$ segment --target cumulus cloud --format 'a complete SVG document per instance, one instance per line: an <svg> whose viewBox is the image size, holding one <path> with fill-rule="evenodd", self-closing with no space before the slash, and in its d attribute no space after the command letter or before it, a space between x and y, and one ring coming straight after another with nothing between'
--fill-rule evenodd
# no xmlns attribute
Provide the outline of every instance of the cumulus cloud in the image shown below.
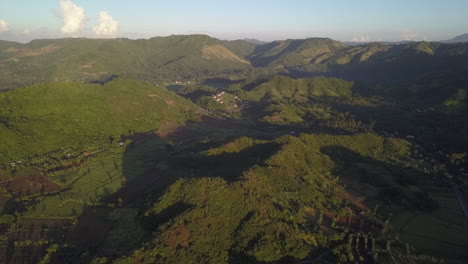
<svg viewBox="0 0 468 264"><path fill-rule="evenodd" d="M5 32L9 31L8 25L6 21L2 19L0 19L0 32Z"/></svg>
<svg viewBox="0 0 468 264"><path fill-rule="evenodd" d="M368 42L370 41L370 37L368 36L362 36L358 37L354 37L352 38L352 42Z"/></svg>
<svg viewBox="0 0 468 264"><path fill-rule="evenodd" d="M69 35L75 35L81 31L84 25L85 19L84 9L78 6L70 0L59 0L59 14L63 21L63 25L61 28L61 33Z"/></svg>
<svg viewBox="0 0 468 264"><path fill-rule="evenodd" d="M410 41L415 40L421 37L421 34L418 32L416 32L406 29L402 31L402 36L404 40Z"/></svg>
<svg viewBox="0 0 468 264"><path fill-rule="evenodd" d="M118 23L109 13L105 11L101 11L99 14L99 24L92 28L96 36L100 37L107 38L117 37L118 33Z"/></svg>

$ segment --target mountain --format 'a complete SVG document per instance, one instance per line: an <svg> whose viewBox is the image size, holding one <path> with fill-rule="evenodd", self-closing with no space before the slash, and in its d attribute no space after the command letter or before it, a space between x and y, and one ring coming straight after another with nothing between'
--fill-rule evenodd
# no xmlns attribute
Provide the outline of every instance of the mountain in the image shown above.
<svg viewBox="0 0 468 264"><path fill-rule="evenodd" d="M406 44L416 42L416 41L407 40L404 40L400 41L380 41L364 42L348 41L342 42L345 44L351 46L367 45L368 44L375 43L387 45L393 45Z"/></svg>
<svg viewBox="0 0 468 264"><path fill-rule="evenodd" d="M466 263L468 244L466 218L462 211L468 180L464 171L468 165L468 74L468 43L413 42L400 44L370 43L355 46L324 38L315 38L258 43L243 40L223 41L203 35L178 36L137 39L74 39L36 40L26 44L0 41L0 246L0 263L231 263L316 263L320 264L339 263Z"/></svg>
<svg viewBox="0 0 468 264"><path fill-rule="evenodd" d="M238 56L242 58L246 58L248 56L253 52L254 52L256 46L260 45L255 43L254 43L243 40L236 40L232 41L223 41L223 45Z"/></svg>
<svg viewBox="0 0 468 264"><path fill-rule="evenodd" d="M243 40L243 41L247 41L246 42L258 45L264 44L268 43L268 42L255 39L250 39L246 38L244 39Z"/></svg>
<svg viewBox="0 0 468 264"><path fill-rule="evenodd" d="M443 41L443 43L455 43L464 42L468 42L468 32L467 34L463 34L454 38L449 40Z"/></svg>
<svg viewBox="0 0 468 264"><path fill-rule="evenodd" d="M202 35L194 35L190 36L181 36L159 37L146 40L112 39L108 40L92 39L77 39L35 40L25 45L10 44L0 51L0 74L2 86L0 89L7 89L47 81L75 81L88 82L105 79L111 76L116 75L126 78L133 78L155 83L163 81L169 82L194 80L213 76L232 75L244 73L251 68L250 63L224 46L222 41Z"/></svg>
<svg viewBox="0 0 468 264"><path fill-rule="evenodd" d="M279 68L283 68L306 64L315 59L319 59L345 47L345 45L339 42L329 39L312 38L314 39L277 41L262 45L257 47L253 54L248 57L254 67L269 67L277 69Z"/></svg>
<svg viewBox="0 0 468 264"><path fill-rule="evenodd" d="M278 41L265 44L253 44L244 40L222 41L203 35L158 37L146 40L112 39L103 40L95 39L76 39L36 40L26 44L7 42L0 42L0 91L50 81L103 82L115 76L139 80L156 84L182 82L201 82L208 79L223 78L232 79L279 74L295 77L311 77L319 75L371 82L402 83L445 72L448 64L456 66L453 70L461 72L466 64L464 57L468 55L468 47L462 43L454 45L426 42L413 42L399 45L374 43L352 46L330 39L318 38Z"/></svg>

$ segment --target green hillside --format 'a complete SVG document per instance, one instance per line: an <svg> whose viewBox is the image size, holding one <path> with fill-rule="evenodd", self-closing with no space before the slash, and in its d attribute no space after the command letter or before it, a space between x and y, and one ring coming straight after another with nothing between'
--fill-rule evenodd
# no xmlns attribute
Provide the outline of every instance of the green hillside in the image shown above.
<svg viewBox="0 0 468 264"><path fill-rule="evenodd" d="M95 150L113 144L117 144L122 136L140 132L144 132L160 128L168 122L181 126L187 120L192 119L202 113L197 107L188 101L162 88L139 82L118 79L104 85L71 83L47 83L32 87L22 88L0 94L0 103L2 107L0 111L0 147L2 151L0 155L0 163L7 164L12 161L21 160L26 163L31 159L52 153L58 157L67 153L79 153L86 151Z"/></svg>
<svg viewBox="0 0 468 264"><path fill-rule="evenodd" d="M315 60L328 56L345 47L345 45L339 42L330 39L312 38L311 39L299 40L294 40L276 41L271 43L258 46L253 54L249 56L249 58L254 66L259 67L285 68L308 64Z"/></svg>
<svg viewBox="0 0 468 264"><path fill-rule="evenodd" d="M168 82L195 80L220 75L243 73L250 68L250 63L242 58L242 51L244 43L230 43L231 47L240 53L240 57L224 46L222 41L202 35L159 37L146 40L112 39L108 40L90 39L35 40L27 44L1 44L6 48L0 48L0 71L2 89L7 89L34 84L45 81L76 81L85 82L105 80L111 76L116 75L126 78L133 78L155 83L164 80Z"/></svg>
<svg viewBox="0 0 468 264"><path fill-rule="evenodd" d="M412 264L435 263L462 264L467 259L468 231L461 205L467 199L468 133L467 97L468 43L449 44L426 42L344 44L327 38L314 38L263 43L244 40L220 40L204 35L174 35L147 39L92 39L78 38L35 40L25 44L0 40L0 263L91 263L95 264L124 263L315 263L319 264L346 263Z"/></svg>
<svg viewBox="0 0 468 264"><path fill-rule="evenodd" d="M277 261L294 262L312 255L322 255L322 259L312 263L346 263L371 258L363 248L368 248L374 256L378 255L379 263L391 263L395 261L403 263L430 263L431 257L419 255L415 249L405 250L405 244L398 240L385 224L391 207L394 213L407 210L431 210L431 197L426 202L417 198L424 193L414 182L401 184L399 179L404 178L418 181L430 176L422 171L408 168L407 164L422 162L409 158L410 145L405 141L392 138L383 138L368 133L352 136L304 135L298 137L284 136L271 142L241 138L214 149L207 151L174 166L194 171L193 177L178 179L152 204L144 215L144 224L154 232L149 242L130 256L113 262L124 263L139 261L146 263L268 263ZM227 176L231 167L245 168L233 179ZM260 159L250 167L244 163L247 159ZM391 193L396 191L399 196L386 204ZM455 243L462 245L468 242L461 237ZM377 204L383 205L376 214L373 208ZM213 176L204 175L209 171L216 171ZM454 247L458 254L463 254L460 248ZM362 247L354 245L362 243Z"/></svg>
<svg viewBox="0 0 468 264"><path fill-rule="evenodd" d="M47 81L104 82L116 76L141 80L155 84L180 82L187 83L199 82L212 78L242 79L279 74L299 78L323 75L385 86L386 95L414 96L425 96L428 92L444 97L438 104L452 96L460 87L459 82L463 82L467 66L468 43L447 44L426 42L416 42L401 44L383 44L373 43L356 46L348 46L335 40L320 38L278 41L265 44L253 44L243 40L223 41L203 35L174 36L135 40L123 39L77 39L35 40L25 44L3 41L0 46L0 90L32 85ZM446 87L450 87L448 92L440 92ZM419 86L416 91L414 84Z"/></svg>
<svg viewBox="0 0 468 264"><path fill-rule="evenodd" d="M279 76L275 76L268 81L248 91L241 93L239 93L242 99L246 100L257 101L264 99L272 99L279 100L294 99L299 100L314 97L347 97L351 96L352 92L353 83L344 81L339 79L322 77L303 79L292 79L288 77Z"/></svg>

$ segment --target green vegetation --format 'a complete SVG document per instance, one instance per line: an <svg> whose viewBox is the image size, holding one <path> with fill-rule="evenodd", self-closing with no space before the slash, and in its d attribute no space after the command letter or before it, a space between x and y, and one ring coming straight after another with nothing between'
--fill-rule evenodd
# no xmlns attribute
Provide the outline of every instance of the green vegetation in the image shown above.
<svg viewBox="0 0 468 264"><path fill-rule="evenodd" d="M147 40L135 40L123 39L107 40L85 39L36 40L24 45L16 43L2 43L0 50L0 71L1 89L9 89L21 86L30 85L46 81L65 81L102 82L114 75L141 80L153 83L184 81L192 81L213 76L223 75L225 76L243 73L250 69L250 63L223 46L223 42L203 35L194 36L172 36L164 38L158 37ZM240 52L241 48L237 48L235 52ZM239 46L234 43L228 46Z"/></svg>
<svg viewBox="0 0 468 264"><path fill-rule="evenodd" d="M45 154L51 154L51 158L59 159L69 153L73 156L81 155L84 150L90 152L113 145L117 145L124 135L131 135L135 133L156 130L170 123L181 126L185 121L196 118L199 109L188 101L164 89L139 82L117 79L102 86L97 84L57 83L48 83L33 87L24 88L0 94L0 102L3 106L0 112L1 123L0 127L1 147L0 162L6 166L13 161L20 161L24 164L43 164Z"/></svg>
<svg viewBox="0 0 468 264"><path fill-rule="evenodd" d="M124 263L138 259L144 263L162 262L209 263L246 263L301 259L320 252L327 248L337 249L325 254L328 261L344 263L367 256L359 250L350 253L345 246L350 233L359 232L358 238L379 241L373 250L379 254L379 259L383 262L397 256L404 262L421 263L428 259L397 249L403 245L395 236L396 233L385 231L385 216L372 212L362 201L370 205L381 198L371 193L365 193L365 198L348 193L342 186L358 182L370 184L347 173L341 180L337 177L343 169L342 155L348 155L347 162L360 162L370 164L379 164L383 162L391 166L406 162L408 147L406 142L394 139L386 139L370 134L362 134L354 136L305 135L298 138L289 136L278 138L274 143L279 145L278 151L269 152L271 156L242 172L234 183L222 171L211 177L204 176L204 170L195 171L193 177L176 180L144 215L146 226L156 234L151 242L128 257L115 263ZM225 158L233 166L241 166L236 154L248 160L259 156L250 154L248 149L271 143L245 138L239 138L218 148L212 149L205 153L220 161ZM393 250L381 245L381 241L391 241L396 245ZM396 171L387 179L397 186ZM411 192L417 193L417 186L411 186ZM223 165L226 173L230 165ZM398 173L408 173L403 168ZM342 256L341 250L348 253Z"/></svg>
<svg viewBox="0 0 468 264"><path fill-rule="evenodd" d="M275 76L270 80L260 85L249 91L238 93L242 99L252 101L271 100L294 99L298 101L312 97L320 97L324 96L329 97L349 97L352 93L351 88L353 87L353 83L344 81L339 79L319 77L307 79L292 79L287 77Z"/></svg>
<svg viewBox="0 0 468 264"><path fill-rule="evenodd" d="M0 41L0 90L0 128L0 262L13 263L411 263L465 263L468 228L458 201L467 200L468 132L466 85L468 45L420 42L392 45L375 43L352 46L328 39L288 40L253 44L244 40L222 41L202 35L160 37L144 40L114 39L105 40L91 39L36 40L26 44Z"/></svg>

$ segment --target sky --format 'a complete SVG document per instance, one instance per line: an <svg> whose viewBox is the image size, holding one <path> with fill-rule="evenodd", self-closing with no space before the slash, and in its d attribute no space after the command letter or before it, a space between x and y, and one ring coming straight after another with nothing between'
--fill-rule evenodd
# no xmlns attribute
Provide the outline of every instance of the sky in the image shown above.
<svg viewBox="0 0 468 264"><path fill-rule="evenodd" d="M8 0L0 0L0 39L24 42L40 38L58 38L73 37L106 38L125 37L134 39L177 34L205 34L222 39L235 39L252 38L267 41L287 39L291 38L328 37L336 40L365 42L372 41L426 40L446 40L468 32L468 0L462 0L191 0Z"/></svg>

